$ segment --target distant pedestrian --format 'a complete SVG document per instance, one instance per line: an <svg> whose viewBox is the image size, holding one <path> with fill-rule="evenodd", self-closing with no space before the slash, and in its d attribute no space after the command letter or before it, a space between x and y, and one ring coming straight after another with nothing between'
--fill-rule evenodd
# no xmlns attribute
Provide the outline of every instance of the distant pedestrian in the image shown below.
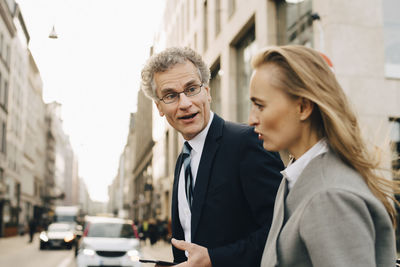
<svg viewBox="0 0 400 267"><path fill-rule="evenodd" d="M36 230L36 222L34 218L31 218L29 222L29 234L30 238L29 243L32 243L34 234Z"/></svg>
<svg viewBox="0 0 400 267"><path fill-rule="evenodd" d="M152 219L149 221L148 230L148 235L150 240L150 244L153 245L158 241L158 231L156 223L156 221Z"/></svg>

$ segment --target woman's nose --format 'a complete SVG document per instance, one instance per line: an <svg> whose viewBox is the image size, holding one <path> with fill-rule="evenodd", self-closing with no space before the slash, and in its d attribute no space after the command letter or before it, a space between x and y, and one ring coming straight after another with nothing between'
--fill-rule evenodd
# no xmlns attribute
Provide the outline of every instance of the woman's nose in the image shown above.
<svg viewBox="0 0 400 267"><path fill-rule="evenodd" d="M254 114L252 113L254 112L250 112L248 120L248 124L251 126L254 126L258 124L258 120Z"/></svg>

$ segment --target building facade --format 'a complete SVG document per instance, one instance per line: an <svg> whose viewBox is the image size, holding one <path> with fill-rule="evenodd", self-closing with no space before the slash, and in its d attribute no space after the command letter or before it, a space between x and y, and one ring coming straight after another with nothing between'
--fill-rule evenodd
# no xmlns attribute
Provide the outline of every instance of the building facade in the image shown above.
<svg viewBox="0 0 400 267"><path fill-rule="evenodd" d="M167 47L176 46L189 46L201 54L211 68L211 82L212 110L228 120L246 123L250 109L248 86L252 70L250 64L251 57L262 47L273 45L298 44L312 47L324 53L332 60L337 78L350 99L359 118L366 139L384 148L384 155L393 156L383 160L387 170L399 168L400 132L400 18L395 10L400 10L399 1L393 0L354 1L290 0L167 0L162 26L155 40L153 50L157 52ZM157 112L153 112L153 128L159 129L153 150L153 178L157 183L154 188L161 191L155 193L171 198L174 165L182 145L182 138L163 120L159 120ZM388 139L392 145L392 155L387 145ZM165 203L163 210L167 211L171 203ZM394 177L389 171L384 174L390 179ZM283 159L286 154L282 151ZM157 179L158 176L166 179Z"/></svg>
<svg viewBox="0 0 400 267"><path fill-rule="evenodd" d="M23 150L26 117L26 110L28 73L29 55L28 51L29 35L26 29L24 20L20 11L18 5L14 5L13 16L13 22L16 28L16 32L15 36L12 40L10 50L11 55L10 62L9 99L9 108L7 128L7 154L8 168L6 174L6 178L9 184L11 194L10 198L11 210L11 219L10 223L17 226L19 231L23 228L31 206L31 202L30 193L32 188L31 177L23 175L23 159L24 155Z"/></svg>
<svg viewBox="0 0 400 267"><path fill-rule="evenodd" d="M79 191L78 164L68 139L62 128L61 120L57 113L56 104L45 105L42 93L43 85L38 67L29 49L29 43L30 37L26 27L24 19L17 3L13 0L0 0L0 236L7 236L21 234L26 230L28 222L32 217L40 223L50 219L51 212L57 202L62 205L61 199L65 199L65 203L78 204ZM62 174L57 167L62 166ZM60 153L63 160L58 160Z"/></svg>
<svg viewBox="0 0 400 267"><path fill-rule="evenodd" d="M4 235L5 225L11 222L12 209L11 200L11 191L12 183L6 175L8 169L7 152L7 130L9 107L9 92L11 60L11 46L16 30L13 20L14 7L9 5L6 1L0 1L0 79L0 236Z"/></svg>

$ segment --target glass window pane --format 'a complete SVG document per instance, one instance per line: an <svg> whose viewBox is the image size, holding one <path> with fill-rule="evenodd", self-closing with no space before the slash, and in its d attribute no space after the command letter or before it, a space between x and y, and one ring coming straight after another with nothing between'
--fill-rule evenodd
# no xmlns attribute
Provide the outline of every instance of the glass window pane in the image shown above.
<svg viewBox="0 0 400 267"><path fill-rule="evenodd" d="M250 105L248 88L252 71L251 64L251 59L253 55L257 52L256 49L257 49L255 41L255 29L256 28L252 27L242 40L238 43L237 47L237 105L238 109L237 118L238 122L247 123L250 109Z"/></svg>
<svg viewBox="0 0 400 267"><path fill-rule="evenodd" d="M391 78L400 78L400 18L399 14L400 6L400 0L384 0L383 3L384 36L385 60L385 76Z"/></svg>

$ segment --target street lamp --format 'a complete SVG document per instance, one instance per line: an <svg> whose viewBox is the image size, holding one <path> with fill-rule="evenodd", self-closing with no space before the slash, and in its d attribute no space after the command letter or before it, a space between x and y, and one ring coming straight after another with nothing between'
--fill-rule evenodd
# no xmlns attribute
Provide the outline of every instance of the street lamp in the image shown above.
<svg viewBox="0 0 400 267"><path fill-rule="evenodd" d="M48 37L52 39L57 39L58 37L58 36L55 30L55 26L53 25L52 29Z"/></svg>

